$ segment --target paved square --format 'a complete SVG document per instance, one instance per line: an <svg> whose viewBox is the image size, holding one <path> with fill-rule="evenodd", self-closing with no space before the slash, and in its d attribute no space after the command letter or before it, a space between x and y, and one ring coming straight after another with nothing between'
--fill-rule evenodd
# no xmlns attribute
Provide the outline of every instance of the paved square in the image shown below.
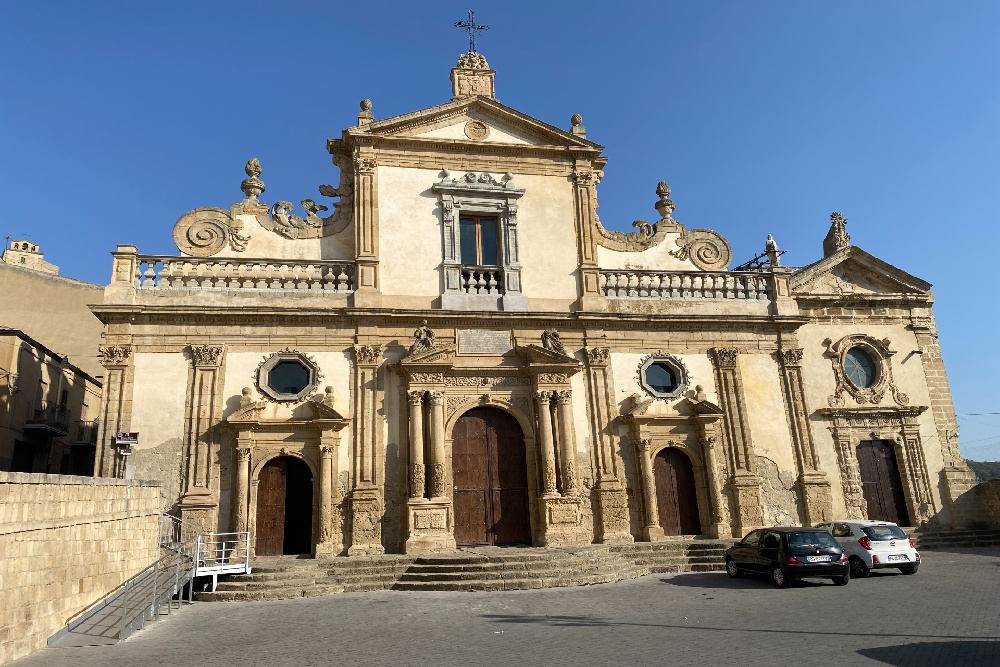
<svg viewBox="0 0 1000 667"><path fill-rule="evenodd" d="M254 603L199 603L170 618L151 624L122 644L105 647L46 649L12 664L18 667L102 667L158 665L236 666L285 665L308 667L332 665L466 666L527 664L581 667L615 665L887 665L913 667L928 665L999 665L1000 657L1000 548L984 548L953 551L927 551L922 569L913 577L889 571L839 587L821 579L781 591L762 578L729 579L724 573L651 575L635 580L597 586L496 593L424 593L390 592L341 594L329 597Z"/></svg>

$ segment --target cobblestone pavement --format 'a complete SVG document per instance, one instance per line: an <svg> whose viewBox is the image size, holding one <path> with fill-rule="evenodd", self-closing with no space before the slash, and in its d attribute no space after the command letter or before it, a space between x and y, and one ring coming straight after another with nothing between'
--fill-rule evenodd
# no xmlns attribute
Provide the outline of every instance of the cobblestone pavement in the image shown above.
<svg viewBox="0 0 1000 667"><path fill-rule="evenodd" d="M808 664L922 666L1000 665L1000 548L926 552L924 565L914 577L889 571L839 587L820 579L781 591L762 578L729 579L724 573L661 575L599 586L493 593L351 593L319 598L250 603L198 603L169 618L151 624L122 644L102 647L46 649L13 663L15 667L104 667L158 665L236 666L283 665L307 667L344 665L461 666L534 664L581 667L593 665L741 665Z"/></svg>

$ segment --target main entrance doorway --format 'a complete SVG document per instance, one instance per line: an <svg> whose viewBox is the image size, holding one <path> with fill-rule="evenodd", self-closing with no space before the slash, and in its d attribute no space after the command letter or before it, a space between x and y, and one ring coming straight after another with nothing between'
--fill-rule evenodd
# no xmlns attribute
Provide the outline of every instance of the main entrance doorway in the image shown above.
<svg viewBox="0 0 1000 667"><path fill-rule="evenodd" d="M525 444L522 430L516 419L502 410L485 407L471 410L458 419L453 432L452 464L454 483L455 538L458 545L510 545L531 543Z"/></svg>
<svg viewBox="0 0 1000 667"><path fill-rule="evenodd" d="M899 525L908 526L909 522L902 482L897 464L894 447L888 441L861 441L856 450L862 485L862 492L867 504L869 519L893 522Z"/></svg>
<svg viewBox="0 0 1000 667"><path fill-rule="evenodd" d="M257 556L308 554L312 552L312 531L313 491L312 474L307 464L298 458L285 456L272 459L266 463L260 473L257 491L257 512L255 552Z"/></svg>
<svg viewBox="0 0 1000 667"><path fill-rule="evenodd" d="M653 468L656 492L659 524L664 530L665 535L694 535L702 533L700 522L694 473L690 459L677 448L669 447L660 451L655 457Z"/></svg>

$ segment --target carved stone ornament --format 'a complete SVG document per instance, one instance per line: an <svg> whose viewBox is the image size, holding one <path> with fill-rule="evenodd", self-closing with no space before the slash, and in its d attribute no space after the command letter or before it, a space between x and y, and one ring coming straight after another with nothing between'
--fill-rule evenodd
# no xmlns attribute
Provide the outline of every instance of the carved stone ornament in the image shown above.
<svg viewBox="0 0 1000 667"><path fill-rule="evenodd" d="M99 350L101 357L101 364L106 367L117 366L124 366L128 364L132 351L132 347L128 345L111 345L107 346L100 346Z"/></svg>
<svg viewBox="0 0 1000 667"><path fill-rule="evenodd" d="M568 375L564 373L540 373L538 376L538 382L542 384L565 384L568 380Z"/></svg>
<svg viewBox="0 0 1000 667"><path fill-rule="evenodd" d="M414 373L411 373L409 377L411 383L432 384L442 384L444 381L444 377L443 373L437 372L418 372Z"/></svg>
<svg viewBox="0 0 1000 667"><path fill-rule="evenodd" d="M334 211L329 216L321 217L318 213L330 210L327 206L318 203L311 199L303 199L299 202L307 214L304 218L292 213L296 205L289 201L279 201L270 207L266 215L257 215L257 220L264 228L290 239L313 239L331 236L345 230L352 220L354 204L354 172L351 158L343 154L333 154L332 163L340 170L340 180L337 186L325 185L318 185L319 194L325 197L339 197L339 201L333 203Z"/></svg>
<svg viewBox="0 0 1000 667"><path fill-rule="evenodd" d="M531 384L531 379L524 376L510 375L512 376L497 376L493 377L475 376L450 376L445 378L445 385L452 387L489 387L512 386L526 386Z"/></svg>
<svg viewBox="0 0 1000 667"><path fill-rule="evenodd" d="M824 257L829 257L839 251L850 246L850 236L846 230L847 219L839 212L833 212L830 217L831 225L829 230L823 242Z"/></svg>
<svg viewBox="0 0 1000 667"><path fill-rule="evenodd" d="M229 211L217 208L195 208L184 214L175 224L173 230L173 239L179 250L184 254L195 257L207 257L215 255L225 249L227 246L238 252L244 252L250 240L250 235L242 235L243 227L242 223L232 217Z"/></svg>
<svg viewBox="0 0 1000 667"><path fill-rule="evenodd" d="M193 364L197 367L218 367L224 348L220 345L191 345L189 348L191 352Z"/></svg>
<svg viewBox="0 0 1000 667"><path fill-rule="evenodd" d="M481 53L469 51L459 56L456 67L460 69L483 70L489 70L489 66L485 57Z"/></svg>
<svg viewBox="0 0 1000 667"><path fill-rule="evenodd" d="M464 127L464 131L467 137L474 140L483 140L489 137L490 131L490 127L483 122L478 120L469 120Z"/></svg>
<svg viewBox="0 0 1000 667"><path fill-rule="evenodd" d="M690 374L682 360L670 354L660 351L643 358L637 370L637 382L647 394L657 399L673 399L682 396L687 389L690 381ZM650 385L647 381L647 372L653 365L663 365L672 372L675 382L673 387L667 391L662 391Z"/></svg>
<svg viewBox="0 0 1000 667"><path fill-rule="evenodd" d="M265 396L274 401L286 403L295 403L304 401L315 390L323 376L317 363L311 356L286 347L284 350L267 356L260 362L254 375L254 381L258 390ZM305 370L307 377L303 387L295 393L289 392L280 387L274 387L271 383L270 374L278 365L285 363L296 363Z"/></svg>
<svg viewBox="0 0 1000 667"><path fill-rule="evenodd" d="M257 203L259 197L266 189L265 185L258 177L261 175L262 171L258 158L252 158L246 163L245 168L248 178L241 183L241 189L250 203Z"/></svg>
<svg viewBox="0 0 1000 667"><path fill-rule="evenodd" d="M899 390L893 379L891 357L896 353L891 348L889 339L879 340L863 334L855 334L844 337L835 343L828 339L823 342L827 349L824 355L831 360L836 383L834 394L827 399L830 407L843 407L845 403L844 394L851 396L858 405L879 404L889 391L895 403L900 406L909 405L909 396ZM871 385L867 387L858 386L848 378L845 368L848 354L853 348L860 348L874 364L875 378Z"/></svg>
<svg viewBox="0 0 1000 667"><path fill-rule="evenodd" d="M551 328L543 331L541 337L542 347L547 350L566 356L568 356L564 346L561 342L559 333L555 329Z"/></svg>
<svg viewBox="0 0 1000 667"><path fill-rule="evenodd" d="M378 365L380 361L383 349L382 345L354 345L355 358L358 364L367 365Z"/></svg>
<svg viewBox="0 0 1000 667"><path fill-rule="evenodd" d="M598 233L597 240L600 245L609 249L624 252L640 252L656 246L663 242L667 238L668 232L683 230L683 226L671 217L675 206L674 202L669 198L670 188L665 182L661 181L656 188L658 200L654 205L660 215L660 220L656 223L651 223L645 220L636 220L632 224L638 231L627 233L616 231L609 231L598 221L597 229ZM576 179L579 185L582 174L577 174Z"/></svg>
<svg viewBox="0 0 1000 667"><path fill-rule="evenodd" d="M783 366L788 367L796 367L801 365L804 351L801 349L783 349L781 352L781 361Z"/></svg>
<svg viewBox="0 0 1000 667"><path fill-rule="evenodd" d="M676 241L680 250L670 251L671 255L682 261L690 260L698 268L707 271L719 271L727 268L731 260L731 249L727 241L717 232L707 229L694 229L685 231Z"/></svg>
<svg viewBox="0 0 1000 667"><path fill-rule="evenodd" d="M608 364L610 357L610 348L606 347L598 347L594 348L588 348L586 351L589 362L591 366L602 366Z"/></svg>
<svg viewBox="0 0 1000 667"><path fill-rule="evenodd" d="M407 353L411 355L418 354L432 350L437 346L435 333L427 325L427 320L422 320L420 325L414 332L414 341Z"/></svg>
<svg viewBox="0 0 1000 667"><path fill-rule="evenodd" d="M739 352L738 348L712 348L711 352L718 367L726 367L730 368L735 366Z"/></svg>

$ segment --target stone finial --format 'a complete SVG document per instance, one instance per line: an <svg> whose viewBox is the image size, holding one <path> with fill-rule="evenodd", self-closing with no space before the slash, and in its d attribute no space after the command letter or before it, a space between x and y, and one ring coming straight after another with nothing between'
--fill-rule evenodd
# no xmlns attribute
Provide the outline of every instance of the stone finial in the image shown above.
<svg viewBox="0 0 1000 667"><path fill-rule="evenodd" d="M249 177L241 182L241 189L250 203L256 203L258 198L265 190L265 184L258 178L262 172L261 166L258 158L252 158L245 164L245 172Z"/></svg>
<svg viewBox="0 0 1000 667"><path fill-rule="evenodd" d="M490 68L486 58L480 53L470 51L459 56L457 63L456 68L460 69L477 70L489 70Z"/></svg>
<svg viewBox="0 0 1000 667"><path fill-rule="evenodd" d="M372 101L366 97L360 103L360 109L358 117L358 126L369 126L373 121L374 117L372 111Z"/></svg>
<svg viewBox="0 0 1000 667"><path fill-rule="evenodd" d="M456 67L451 72L453 100L479 96L495 99L494 73L490 68L484 56L477 52L468 52L460 56Z"/></svg>
<svg viewBox="0 0 1000 667"><path fill-rule="evenodd" d="M699 402L707 400L706 394L702 385L695 385L694 395L695 393L694 399Z"/></svg>
<svg viewBox="0 0 1000 667"><path fill-rule="evenodd" d="M765 253L768 259L769 265L772 267L776 267L780 266L780 252L776 242L771 234L768 234L765 246Z"/></svg>
<svg viewBox="0 0 1000 667"><path fill-rule="evenodd" d="M656 193L660 199L654 205L662 219L666 220L670 219L675 208L675 203L669 197L671 191L669 186L665 181L660 181L656 188Z"/></svg>
<svg viewBox="0 0 1000 667"><path fill-rule="evenodd" d="M322 400L323 403L329 406L333 406L334 402L334 394L333 396L334 389L331 385L324 388L324 396Z"/></svg>
<svg viewBox="0 0 1000 667"><path fill-rule="evenodd" d="M253 402L252 393L253 391L251 387L244 387L242 390L242 395L240 401L240 406L245 407L249 405Z"/></svg>
<svg viewBox="0 0 1000 667"><path fill-rule="evenodd" d="M571 134L578 136L582 138L586 138L586 130L582 123L582 116L579 114L573 114L571 118Z"/></svg>
<svg viewBox="0 0 1000 667"><path fill-rule="evenodd" d="M830 216L831 224L830 228L823 242L824 257L829 257L839 251L850 246L850 236L846 230L847 219L839 212L833 212Z"/></svg>

